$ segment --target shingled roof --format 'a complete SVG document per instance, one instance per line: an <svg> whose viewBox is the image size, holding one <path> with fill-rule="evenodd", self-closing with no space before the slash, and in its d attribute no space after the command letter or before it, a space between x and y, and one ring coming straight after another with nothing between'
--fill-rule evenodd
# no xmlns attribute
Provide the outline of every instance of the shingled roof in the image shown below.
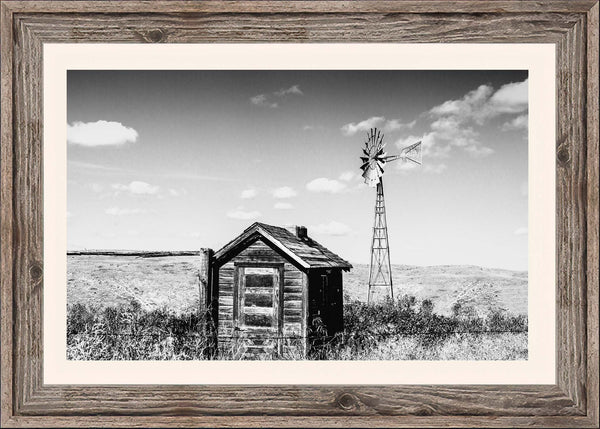
<svg viewBox="0 0 600 429"><path fill-rule="evenodd" d="M350 270L352 265L317 242L307 236L301 238L287 229L262 223L255 222L245 230L242 234L231 241L215 253L215 260L222 261L237 254L237 249L245 247L253 242L259 237L264 239L268 243L277 248L300 266L306 269L317 268L340 268L346 270Z"/></svg>

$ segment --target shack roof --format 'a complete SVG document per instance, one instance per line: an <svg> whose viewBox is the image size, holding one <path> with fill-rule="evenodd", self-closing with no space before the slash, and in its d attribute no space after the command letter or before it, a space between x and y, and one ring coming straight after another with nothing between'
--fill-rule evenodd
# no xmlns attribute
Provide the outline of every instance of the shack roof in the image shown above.
<svg viewBox="0 0 600 429"><path fill-rule="evenodd" d="M240 235L231 241L215 253L215 261L222 263L231 258L244 248L253 243L256 239L261 238L272 246L278 249L303 268L307 269L320 268L340 268L346 270L350 270L353 266L351 264L306 235L300 237L287 229L285 228L256 222L251 225Z"/></svg>

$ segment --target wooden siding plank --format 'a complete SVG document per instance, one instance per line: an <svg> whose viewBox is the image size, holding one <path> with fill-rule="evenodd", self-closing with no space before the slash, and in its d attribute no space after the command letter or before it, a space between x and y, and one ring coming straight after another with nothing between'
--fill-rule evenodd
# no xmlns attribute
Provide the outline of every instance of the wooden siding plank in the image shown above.
<svg viewBox="0 0 600 429"><path fill-rule="evenodd" d="M298 270L294 270L286 269L284 270L285 278L288 279L302 279L302 272Z"/></svg>
<svg viewBox="0 0 600 429"><path fill-rule="evenodd" d="M227 267L228 268L221 268L219 271L219 275L223 277L232 277L234 273L234 269L232 266L231 268Z"/></svg>
<svg viewBox="0 0 600 429"><path fill-rule="evenodd" d="M219 276L221 284L224 284L233 283L233 273L229 274L225 274L219 273Z"/></svg>
<svg viewBox="0 0 600 429"><path fill-rule="evenodd" d="M273 307L244 307L244 310L245 314L254 315L267 315L272 316L273 314Z"/></svg>
<svg viewBox="0 0 600 429"><path fill-rule="evenodd" d="M302 295L303 295L300 291L299 293L295 292L286 292L288 293L284 293L284 302L293 301L297 300L301 302L302 300Z"/></svg>
<svg viewBox="0 0 600 429"><path fill-rule="evenodd" d="M221 308L226 307L233 307L233 296L220 296L219 299L219 305Z"/></svg>
<svg viewBox="0 0 600 429"><path fill-rule="evenodd" d="M297 309L300 311L302 308L302 302L300 301L289 301L285 302L285 309Z"/></svg>

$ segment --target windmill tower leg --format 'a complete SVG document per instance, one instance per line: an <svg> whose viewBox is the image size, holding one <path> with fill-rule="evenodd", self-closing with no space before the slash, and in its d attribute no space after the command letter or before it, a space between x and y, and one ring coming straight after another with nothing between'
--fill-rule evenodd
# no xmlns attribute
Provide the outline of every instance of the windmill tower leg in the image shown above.
<svg viewBox="0 0 600 429"><path fill-rule="evenodd" d="M384 299L389 295L393 300L393 289L388 237L385 206L383 187L383 180L382 177L377 185L377 193L375 207L375 217L373 231L373 237L371 251L371 256L369 282L369 290L368 301L369 303Z"/></svg>

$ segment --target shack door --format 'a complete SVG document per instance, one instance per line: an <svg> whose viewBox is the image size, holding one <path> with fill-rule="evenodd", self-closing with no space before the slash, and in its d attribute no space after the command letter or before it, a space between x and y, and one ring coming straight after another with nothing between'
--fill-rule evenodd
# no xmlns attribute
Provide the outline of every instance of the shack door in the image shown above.
<svg viewBox="0 0 600 429"><path fill-rule="evenodd" d="M280 353L280 342L282 326L282 307L281 303L282 293L281 288L283 284L282 277L282 267L250 266L236 266L237 273L236 290L237 294L236 305L234 309L234 330L236 338L236 346L240 348L239 352L244 358L255 359L270 359Z"/></svg>

